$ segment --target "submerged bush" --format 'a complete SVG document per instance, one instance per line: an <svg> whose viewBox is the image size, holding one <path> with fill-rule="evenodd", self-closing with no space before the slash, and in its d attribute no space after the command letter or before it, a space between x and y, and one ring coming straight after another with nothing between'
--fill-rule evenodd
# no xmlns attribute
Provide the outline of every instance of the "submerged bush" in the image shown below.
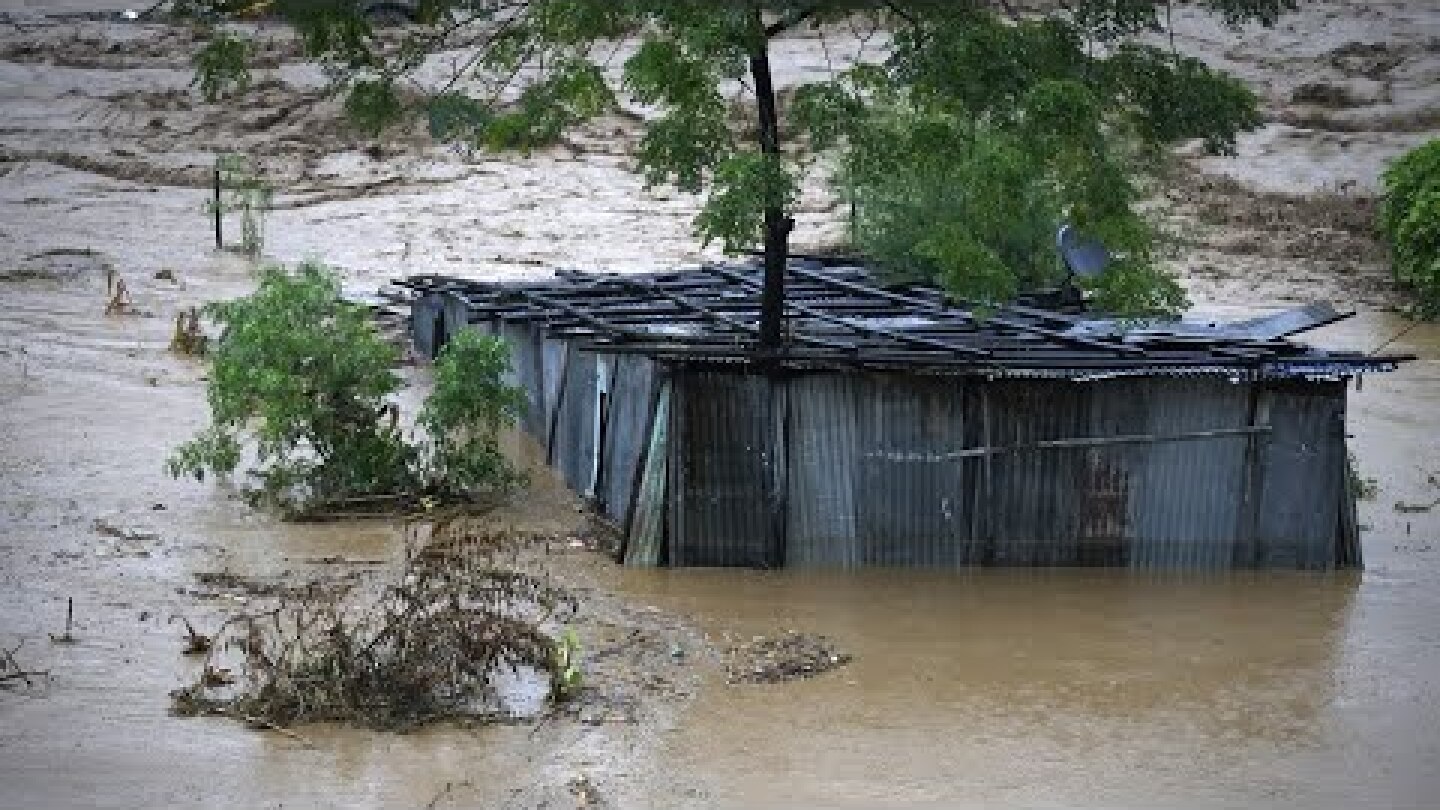
<svg viewBox="0 0 1440 810"><path fill-rule="evenodd" d="M365 308L341 301L339 279L321 264L308 262L293 270L275 266L264 269L257 292L234 301L208 305L204 313L224 330L210 353L209 396L211 427L178 448L166 465L172 476L230 475L249 457L255 463L247 472L259 484L244 491L252 502L278 506L293 513L308 513L351 502L390 503L398 507L431 495L448 500L510 487L518 478L498 452L496 435L515 415L519 395L500 380L507 369L505 347L497 339L462 334L455 342L463 354L442 361L440 399L427 404L423 423L435 433L433 447L409 440L402 431L394 398L402 382L392 370L399 361L397 350L380 337Z"/></svg>
<svg viewBox="0 0 1440 810"><path fill-rule="evenodd" d="M1440 139L1434 139L1399 158L1384 173L1385 198L1380 213L1380 225L1392 251L1392 267L1396 278L1415 294L1414 314L1422 318L1440 317Z"/></svg>
<svg viewBox="0 0 1440 810"><path fill-rule="evenodd" d="M525 402L523 390L504 383L504 376L509 370L509 349L503 341L466 328L453 336L444 347L436 365L434 386L418 418L432 439L430 462L431 483L434 489L462 492L484 487L507 486L518 481L518 475L499 450L498 431L514 422L522 412Z"/></svg>
<svg viewBox="0 0 1440 810"><path fill-rule="evenodd" d="M364 588L329 590L317 586L279 593L277 601L230 616L207 641L197 681L171 693L173 713L184 716L212 714L278 727L317 722L337 722L384 730L407 730L441 720L487 721L506 716L506 702L496 689L497 675L529 669L546 682L549 700L560 702L572 696L581 683L575 633L553 629L575 614L576 600L541 572L523 571L518 550L534 539L507 532L496 534L458 522L442 522L429 532L430 546L409 556L403 569L377 592Z"/></svg>

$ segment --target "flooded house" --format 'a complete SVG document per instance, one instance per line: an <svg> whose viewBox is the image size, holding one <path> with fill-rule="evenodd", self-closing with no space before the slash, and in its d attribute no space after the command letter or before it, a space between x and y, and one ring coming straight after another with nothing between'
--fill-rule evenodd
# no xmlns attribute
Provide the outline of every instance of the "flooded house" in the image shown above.
<svg viewBox="0 0 1440 810"><path fill-rule="evenodd" d="M1060 309L1015 305L976 315L930 286L884 286L862 267L795 259L787 267L783 351L755 350L763 276L758 265L720 264L650 275L561 274L546 281L487 283L435 276L405 279L415 348L432 358L458 328L476 328L508 340L515 381L529 397L523 427L544 447L549 464L622 531L616 557L635 566L857 567L862 566L1114 566L1140 568L1349 568L1362 563L1345 432L1347 383L1363 374L1393 370L1400 357L1316 350L1291 338L1345 316L1322 304L1228 325L1182 321L1139 328Z"/></svg>

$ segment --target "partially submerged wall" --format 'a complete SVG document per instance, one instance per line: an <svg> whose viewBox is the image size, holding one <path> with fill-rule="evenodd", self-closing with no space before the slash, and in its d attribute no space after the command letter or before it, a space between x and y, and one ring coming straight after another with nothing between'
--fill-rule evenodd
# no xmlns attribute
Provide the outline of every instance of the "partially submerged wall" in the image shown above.
<svg viewBox="0 0 1440 810"><path fill-rule="evenodd" d="M635 565L856 567L861 566L1110 566L1217 569L1239 567L1323 569L1359 565L1360 553L1345 465L1343 382L1233 381L1218 375L1132 377L1091 381L828 371L760 375L751 366L660 363L635 354L595 354L543 336L541 326L515 323L479 325L506 338L513 348L513 380L527 391L526 429L546 446L548 461L573 489L626 531L622 558ZM435 318L416 312L417 345Z"/></svg>

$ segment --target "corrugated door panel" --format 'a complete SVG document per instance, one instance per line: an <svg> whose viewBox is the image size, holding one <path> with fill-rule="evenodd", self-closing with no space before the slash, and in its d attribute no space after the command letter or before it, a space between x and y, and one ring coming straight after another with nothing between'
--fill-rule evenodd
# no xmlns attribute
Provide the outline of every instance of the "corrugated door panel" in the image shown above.
<svg viewBox="0 0 1440 810"><path fill-rule="evenodd" d="M872 375L861 379L857 421L860 452L854 492L861 560L864 564L945 567L963 564L968 542L969 518L961 452L965 449L963 388L959 378L924 378L901 375Z"/></svg>
<svg viewBox="0 0 1440 810"><path fill-rule="evenodd" d="M1135 526L1131 513L1137 493L1144 486L1144 476L1138 472L1150 450L1146 445L1121 444L1100 446L1074 450L1080 457L1080 507L1075 564L1089 566L1124 566L1131 563ZM1085 437L1119 437L1144 433L1151 403L1144 380L1123 379L1086 384L1082 389L1089 399Z"/></svg>
<svg viewBox="0 0 1440 810"><path fill-rule="evenodd" d="M438 293L428 293L412 301L411 307L411 333L416 353L421 357L434 361L436 354L437 325L443 331L443 299Z"/></svg>
<svg viewBox="0 0 1440 810"><path fill-rule="evenodd" d="M635 486L637 469L641 461L649 432L655 382L654 365L649 359L636 355L618 355L609 360L615 369L613 385L608 393L601 469L598 493L604 513L617 524L624 525L627 520Z"/></svg>
<svg viewBox="0 0 1440 810"><path fill-rule="evenodd" d="M1268 411L1272 433L1260 457L1263 484L1257 514L1255 558L1252 563L1261 567L1323 569L1336 566L1340 510L1344 493L1344 383L1267 383L1262 396L1270 400Z"/></svg>
<svg viewBox="0 0 1440 810"><path fill-rule="evenodd" d="M553 437L551 433L555 425L556 411L565 377L568 342L542 337L540 350L541 404L536 422L544 437L543 443L548 446Z"/></svg>
<svg viewBox="0 0 1440 810"><path fill-rule="evenodd" d="M592 478L596 451L597 363L595 354L571 349L566 356L563 389L560 394L550 457L552 464L572 490L583 496L587 495L593 484Z"/></svg>
<svg viewBox="0 0 1440 810"><path fill-rule="evenodd" d="M768 380L757 375L688 371L676 376L675 429L672 435L672 474L671 509L676 511L676 529L670 536L670 562L678 566L769 566L774 557L766 492L770 475L768 449L771 432Z"/></svg>
<svg viewBox="0 0 1440 810"><path fill-rule="evenodd" d="M442 298L442 303L444 322L444 342L461 330L469 326L470 308L467 301L455 293L443 293ZM444 347L436 345L435 349L438 353Z"/></svg>
<svg viewBox="0 0 1440 810"><path fill-rule="evenodd" d="M525 391L526 397L526 411L521 423L527 432L543 445L547 441L542 380L542 364L538 333L530 325L521 323L504 324L500 334L509 343L512 361L513 383Z"/></svg>
<svg viewBox="0 0 1440 810"><path fill-rule="evenodd" d="M1033 449L998 453L989 460L989 481L984 483L989 510L986 563L1005 566L1075 565L1081 563L1080 540L1084 510L1082 496L1089 471L1085 450L1071 449ZM1012 448L1050 440L1068 439L1086 436L1090 393L1080 384L1052 381L1005 380L988 383L983 410L989 414L988 435L993 448Z"/></svg>
<svg viewBox="0 0 1440 810"><path fill-rule="evenodd" d="M653 567L660 564L665 537L669 450L668 436L670 427L671 382L662 379L657 393L655 410L646 433L645 441L647 445L643 462L644 467L628 527L625 563L632 566Z"/></svg>
<svg viewBox="0 0 1440 810"><path fill-rule="evenodd" d="M1134 459L1132 497L1129 514L1133 532L1130 565L1139 568L1219 569L1232 567L1235 550L1245 531L1246 454L1252 437L1224 436L1135 445L1131 452ZM1162 437L1248 427L1250 418L1250 386L1215 377L1198 378L1157 378L1135 381L1136 396L1143 396L1148 404L1146 418L1137 425L1137 432Z"/></svg>
<svg viewBox="0 0 1440 810"><path fill-rule="evenodd" d="M788 453L788 498L786 545L787 565L803 567L854 567L860 563L856 506L858 466L860 457L857 401L864 387L860 375L828 373L797 377L789 382Z"/></svg>

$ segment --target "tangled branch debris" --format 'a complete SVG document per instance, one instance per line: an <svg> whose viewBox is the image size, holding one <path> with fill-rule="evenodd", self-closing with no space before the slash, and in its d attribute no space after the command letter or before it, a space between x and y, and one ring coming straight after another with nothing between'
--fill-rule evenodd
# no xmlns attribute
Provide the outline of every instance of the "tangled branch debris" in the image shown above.
<svg viewBox="0 0 1440 810"><path fill-rule="evenodd" d="M10 687L17 682L22 683L27 687L34 687L36 679L48 678L49 673L44 671L32 671L24 669L17 660L15 655L23 645L23 640L14 647L9 649L0 648L0 687Z"/></svg>
<svg viewBox="0 0 1440 810"><path fill-rule="evenodd" d="M503 720L494 679L502 670L529 670L548 677L550 698L564 698L566 666L563 644L555 640L560 623L575 611L574 599L539 574L515 570L516 551L530 538L505 532L490 533L449 522L433 527L427 547L409 554L397 579L379 589L352 586L337 590L312 587L300 592L280 592L274 607L229 617L214 634L197 682L172 693L172 710L179 715L217 714L240 719L255 727L276 728L326 720L385 730L407 730L441 719Z"/></svg>
<svg viewBox="0 0 1440 810"><path fill-rule="evenodd" d="M183 651L183 655L204 655L209 653L213 646L213 641L210 637L197 632L187 618L177 615L171 617L169 622L173 623L177 620L182 621L187 632L186 645Z"/></svg>
<svg viewBox="0 0 1440 810"><path fill-rule="evenodd" d="M208 338L203 332L198 308L192 307L178 312L169 347L171 352L187 356L203 356L207 351Z"/></svg>
<svg viewBox="0 0 1440 810"><path fill-rule="evenodd" d="M852 657L838 648L831 640L823 636L807 634L790 631L775 637L756 636L751 641L734 647L730 651L727 673L729 683L775 683L810 677L849 663Z"/></svg>
<svg viewBox="0 0 1440 810"><path fill-rule="evenodd" d="M105 316L118 316L139 314L123 278L115 277L109 291L109 298L105 310Z"/></svg>

